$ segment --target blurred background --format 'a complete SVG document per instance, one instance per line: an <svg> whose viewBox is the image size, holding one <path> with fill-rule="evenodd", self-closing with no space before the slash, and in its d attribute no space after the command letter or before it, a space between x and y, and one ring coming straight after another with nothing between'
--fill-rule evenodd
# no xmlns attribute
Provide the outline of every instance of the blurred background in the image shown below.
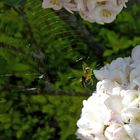
<svg viewBox="0 0 140 140"><path fill-rule="evenodd" d="M0 3L0 140L76 140L75 132L77 128L76 123L80 116L82 105L82 101L90 96L95 89L97 81L92 70L101 68L105 64L118 57L130 56L131 49L140 43L140 2L136 0L131 1L127 4L128 8L123 10L117 17L117 19L111 24L100 25L95 23L90 23L81 19L78 14L71 14L63 9L59 11L54 11L50 9L42 9L41 5L42 1L38 0L1 0Z"/></svg>

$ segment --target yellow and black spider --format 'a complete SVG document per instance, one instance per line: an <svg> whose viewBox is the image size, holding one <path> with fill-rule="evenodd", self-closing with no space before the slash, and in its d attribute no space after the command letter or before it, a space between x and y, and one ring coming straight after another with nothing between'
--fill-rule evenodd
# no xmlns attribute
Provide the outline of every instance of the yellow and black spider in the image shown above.
<svg viewBox="0 0 140 140"><path fill-rule="evenodd" d="M92 87L93 83L93 70L85 64L83 64L83 74L81 78L81 82L83 86L84 87L88 87L90 84Z"/></svg>

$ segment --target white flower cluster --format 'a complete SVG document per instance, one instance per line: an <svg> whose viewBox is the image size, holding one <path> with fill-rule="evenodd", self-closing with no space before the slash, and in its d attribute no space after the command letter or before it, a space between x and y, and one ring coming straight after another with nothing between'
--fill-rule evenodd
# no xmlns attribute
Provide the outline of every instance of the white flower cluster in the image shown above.
<svg viewBox="0 0 140 140"><path fill-rule="evenodd" d="M107 65L99 70L94 71L96 77L100 80L97 84L96 88L96 92L87 100L83 102L84 108L83 106L81 117L77 123L78 129L76 135L82 140L140 140L140 83L140 46L136 46L132 51L132 57L123 58L119 58L111 63L112 64Z"/></svg>
<svg viewBox="0 0 140 140"><path fill-rule="evenodd" d="M99 70L94 70L94 73L97 79L100 80L108 79L112 81L115 81L119 83L123 89L128 89L132 90L132 89L140 91L140 45L138 45L132 51L132 53L131 57L121 58L119 58L111 62L111 64L108 64Z"/></svg>
<svg viewBox="0 0 140 140"><path fill-rule="evenodd" d="M82 18L88 21L92 22L96 22L100 24L109 23L110 23L115 20L116 16L120 13L124 6L125 8L126 6L126 4L125 3L129 1L127 0L43 0L42 7L45 8L53 8L54 10L58 10L62 8L64 8L70 12L74 11L78 11Z"/></svg>

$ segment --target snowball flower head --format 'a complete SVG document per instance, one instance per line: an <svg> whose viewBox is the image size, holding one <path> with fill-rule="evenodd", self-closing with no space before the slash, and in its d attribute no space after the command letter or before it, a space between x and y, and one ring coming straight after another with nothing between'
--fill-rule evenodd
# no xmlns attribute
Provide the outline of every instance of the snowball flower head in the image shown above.
<svg viewBox="0 0 140 140"><path fill-rule="evenodd" d="M99 70L94 70L94 73L97 79L100 80L108 79L114 81L118 82L123 88L130 89L139 89L140 85L140 45L138 45L132 50L131 57L122 58L118 58L110 63L110 64L105 65L104 67Z"/></svg>
<svg viewBox="0 0 140 140"><path fill-rule="evenodd" d="M59 9L64 8L70 12L73 13L73 11L78 11L82 18L88 21L92 22L96 22L100 24L109 23L110 23L115 20L116 16L120 13L124 6L125 8L126 6L126 2L128 2L128 0L43 0L42 7L45 8L53 8L55 10L61 10Z"/></svg>
<svg viewBox="0 0 140 140"><path fill-rule="evenodd" d="M96 90L87 100L83 101L83 106L81 116L77 123L78 129L76 133L77 137L82 140L140 140L140 98L139 83L137 83L140 75L138 73L139 68L140 64L140 58L138 54L140 54L140 46L136 46L132 51L132 57L123 58L119 58L99 70L94 71L96 76L100 81L97 83Z"/></svg>

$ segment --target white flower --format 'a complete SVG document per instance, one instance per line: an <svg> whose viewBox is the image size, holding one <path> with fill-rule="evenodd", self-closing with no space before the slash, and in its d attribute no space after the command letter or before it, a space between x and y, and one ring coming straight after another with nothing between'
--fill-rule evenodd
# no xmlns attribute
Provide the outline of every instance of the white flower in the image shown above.
<svg viewBox="0 0 140 140"><path fill-rule="evenodd" d="M105 121L107 118L110 112L109 112L104 103L104 102L108 96L109 95L105 95L101 96L97 94L93 94L88 100L83 102L84 107L83 107L82 111L81 118L78 120L77 125L79 128L77 132L78 137L82 138L83 136L85 139L82 140L84 140L88 137L90 138L87 140L91 140L89 139L91 138L96 139L94 138L99 139L97 138L102 137L104 140L103 133L105 125Z"/></svg>
<svg viewBox="0 0 140 140"><path fill-rule="evenodd" d="M93 17L94 20L98 23L102 24L106 23L110 23L115 20L117 14L121 11L122 7L118 6L115 6L112 2L108 0L109 1L104 2L106 4L102 4L103 2L97 2L95 9L92 11L90 11L90 13Z"/></svg>
<svg viewBox="0 0 140 140"><path fill-rule="evenodd" d="M105 133L106 138L109 140L131 140L131 138L127 133L123 126L124 125L117 124L115 123L106 128Z"/></svg>
<svg viewBox="0 0 140 140"><path fill-rule="evenodd" d="M118 115L121 111L123 107L122 101L122 97L120 96L110 96L106 99L105 103L106 107L113 112L118 113Z"/></svg>
<svg viewBox="0 0 140 140"><path fill-rule="evenodd" d="M53 8L54 10L58 10L62 8L62 3L59 2L59 0L43 0L42 7L45 8Z"/></svg>
<svg viewBox="0 0 140 140"><path fill-rule="evenodd" d="M109 23L113 21L114 20L115 20L117 14L122 10L125 5L126 4L124 3L128 1L110 0L81 0L81 1L79 0L78 5L77 7L79 11L81 16L86 20L90 21L91 22L96 22L100 24Z"/></svg>
<svg viewBox="0 0 140 140"><path fill-rule="evenodd" d="M122 90L121 93L121 95L123 98L122 102L124 106L132 106L132 103L134 107L134 104L137 104L133 102L137 102L135 101L139 98L137 97L140 97L140 93L136 90Z"/></svg>
<svg viewBox="0 0 140 140"><path fill-rule="evenodd" d="M104 93L110 95L120 95L121 87L118 83L110 80L105 79L107 80L105 80L99 81L97 84L96 89L97 93L101 93L100 94Z"/></svg>
<svg viewBox="0 0 140 140"><path fill-rule="evenodd" d="M124 127L128 134L131 138L133 140L140 140L140 123L133 123L125 125L124 126Z"/></svg>
<svg viewBox="0 0 140 140"><path fill-rule="evenodd" d="M132 58L135 63L140 64L140 45L137 45L132 51Z"/></svg>
<svg viewBox="0 0 140 140"><path fill-rule="evenodd" d="M109 88L109 90L107 91L113 92L112 93L108 94L109 92L103 92L99 90L102 88L99 88L97 93L93 93L93 94L88 100L83 102L84 108L83 106L81 117L78 121L77 124L78 128L79 127L76 134L77 134L78 138L82 139L83 140L123 140L121 139L128 140L139 140L140 135L139 132L140 128L136 127L140 125L140 94L138 91L134 90L123 90L119 89L119 94L114 93L116 91L112 89L117 88L112 84L113 86L106 85L112 82L108 80L106 80L102 83L107 82L104 86L105 89ZM101 85L101 81L97 84L97 85Z"/></svg>
<svg viewBox="0 0 140 140"><path fill-rule="evenodd" d="M45 8L53 8L55 10L59 10L64 7L65 9L72 13L72 11L77 11L76 1L72 0L43 0L42 7Z"/></svg>
<svg viewBox="0 0 140 140"><path fill-rule="evenodd" d="M113 81L117 82L122 85L127 85L129 81L128 80L128 76L130 72L130 68L129 67L131 60L130 58L124 58L126 59L120 58L117 59L111 62L111 64L108 64L104 67L99 70L94 70L94 73L97 79L100 80L108 79Z"/></svg>
<svg viewBox="0 0 140 140"><path fill-rule="evenodd" d="M138 89L139 86L140 88L140 64L138 64L133 68L132 69L130 75L130 88L133 89Z"/></svg>
<svg viewBox="0 0 140 140"><path fill-rule="evenodd" d="M140 109L139 108L131 107L132 108L128 107L130 108L124 108L121 113L121 115L123 122L128 123L132 123L136 122L140 123Z"/></svg>

